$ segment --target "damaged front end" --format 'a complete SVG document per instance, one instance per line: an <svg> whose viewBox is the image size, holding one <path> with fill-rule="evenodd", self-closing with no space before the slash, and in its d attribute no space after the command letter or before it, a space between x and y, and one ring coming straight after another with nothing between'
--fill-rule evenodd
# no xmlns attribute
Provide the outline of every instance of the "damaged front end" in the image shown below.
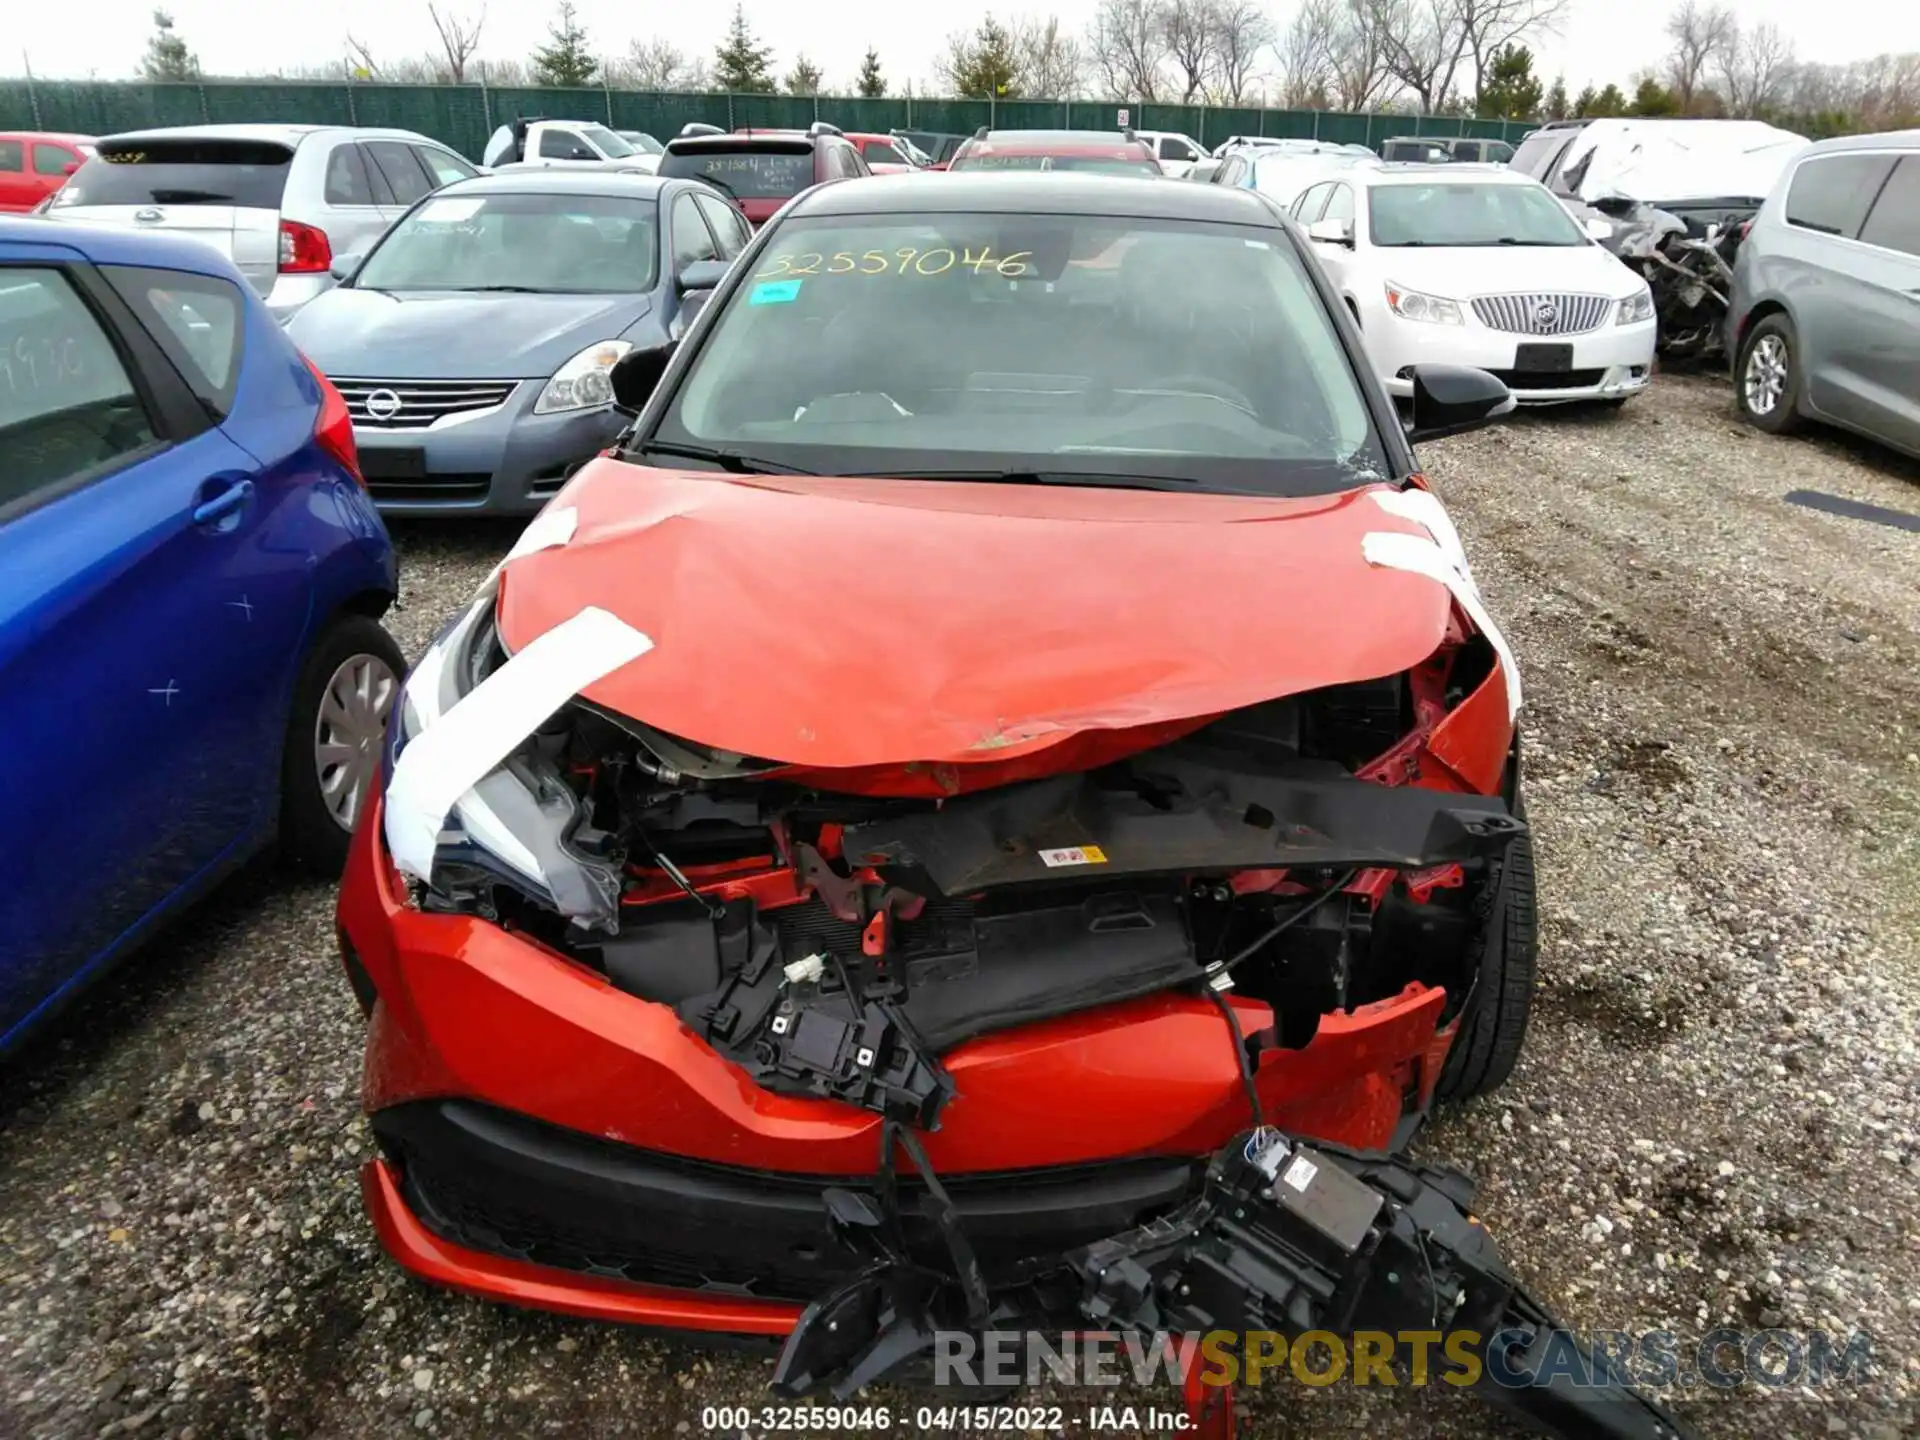
<svg viewBox="0 0 1920 1440"><path fill-rule="evenodd" d="M893 1247L888 1217L854 1194L832 1194L829 1207L840 1243L868 1259L860 1275L807 1308L786 1342L772 1385L795 1396L826 1388L842 1400L886 1376L927 1372L942 1338L990 1331L1015 1335L1090 1328L1105 1332L1220 1337L1241 1348L1275 1336L1393 1337L1379 1364L1399 1363L1424 1379L1430 1351L1444 1349L1455 1381L1540 1432L1573 1440L1680 1440L1691 1432L1636 1388L1617 1364L1566 1329L1519 1285L1472 1209L1473 1186L1456 1171L1310 1144L1263 1128L1238 1136L1212 1157L1200 1195L1165 1218L1032 1265L1018 1283L988 1293L957 1232L952 1273L931 1272ZM1196 1431L1225 1440L1233 1433L1230 1391L1190 1372L1186 1386Z"/></svg>
<svg viewBox="0 0 1920 1440"><path fill-rule="evenodd" d="M809 715L757 713L734 734L803 735L809 761L725 749L649 721L680 703L681 729L722 732L744 705L742 684L702 699L713 725L686 723L688 688L658 678L707 656L682 629L652 658L650 636L593 605L503 637L499 572L417 666L392 725L383 790L343 894L343 939L376 995L365 1092L385 1157L370 1170L370 1210L404 1263L482 1292L595 1313L793 1333L780 1384L857 1386L911 1361L932 1329L1007 1319L1173 1330L1367 1324L1447 1300L1447 1321L1545 1324L1463 1220L1464 1192L1391 1160L1276 1146L1285 1135L1386 1150L1439 1095L1497 1085L1524 1029L1532 939L1530 844L1518 793L1518 678L1437 503L1425 492L1378 490L1316 520L1353 527L1351 601L1370 607L1333 657L1289 629L1290 656L1213 654L1197 695L1233 697L1192 714L1162 681L1183 661L1173 625L1106 636L1074 686L1028 686L1098 700L1098 721L1070 726L1030 704L1010 720L985 707L1032 676L1024 657L939 718L971 741L930 753L917 710L895 694L887 751L935 758L859 764L873 749L807 723L860 702L812 682ZM1266 1214L1277 1155L1349 1177L1319 1242ZM1505 986L1514 1005L1472 1039L1487 994ZM953 694L957 668L919 671L927 693ZM1409 1244L1430 1250L1422 1290L1399 1255ZM491 1036L518 1037L511 1064L495 1064Z"/></svg>
<svg viewBox="0 0 1920 1440"><path fill-rule="evenodd" d="M920 1129L936 1129L956 1090L942 1058L970 1040L1167 991L1248 997L1270 1010L1273 1024L1234 1046L1241 1069L1256 1065L1263 1050L1308 1047L1323 1019L1423 987L1447 995L1446 1025L1473 993L1491 878L1524 828L1502 793L1477 793L1430 756L1435 730L1474 696L1506 718L1499 660L1487 641L1456 626L1443 650L1412 672L1283 697L1227 714L1107 736L1093 752L1061 746L1049 762L982 763L931 795L917 767L822 772L710 749L579 698L563 625L508 661L488 592L452 625L415 672L395 722L385 820L389 850L425 912L476 916L599 974L619 990L672 1009L693 1032L768 1092L839 1100ZM511 688L532 729L469 724L457 748L443 734ZM644 653L638 636L610 655Z"/></svg>
<svg viewBox="0 0 1920 1440"><path fill-rule="evenodd" d="M1666 208L1623 199L1610 199L1596 205L1614 228L1608 244L1623 262L1646 278L1653 295L1658 326L1657 352L1668 359L1693 362L1713 361L1724 353L1724 329L1737 253L1760 202L1736 200L1703 201Z"/></svg>

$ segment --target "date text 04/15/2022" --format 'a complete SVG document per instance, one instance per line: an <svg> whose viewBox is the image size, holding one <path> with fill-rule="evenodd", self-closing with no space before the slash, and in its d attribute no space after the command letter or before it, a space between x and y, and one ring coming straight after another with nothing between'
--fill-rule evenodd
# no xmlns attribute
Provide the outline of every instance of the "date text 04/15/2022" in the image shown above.
<svg viewBox="0 0 1920 1440"><path fill-rule="evenodd" d="M705 1406L700 1417L702 1430L736 1432L745 1429L818 1432L840 1430L888 1431L898 1427L903 1433L936 1434L963 1428L1024 1434L1107 1433L1135 1435L1149 1433L1175 1434L1192 1428L1194 1421L1184 1409L1105 1405L1073 1409L1058 1405L925 1405L898 1413L885 1406L795 1404L767 1406Z"/></svg>

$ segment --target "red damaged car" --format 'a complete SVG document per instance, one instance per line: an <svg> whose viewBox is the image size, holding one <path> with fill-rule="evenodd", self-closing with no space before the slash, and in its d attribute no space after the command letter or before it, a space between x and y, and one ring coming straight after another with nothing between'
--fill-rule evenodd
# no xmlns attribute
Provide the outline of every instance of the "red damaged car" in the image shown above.
<svg viewBox="0 0 1920 1440"><path fill-rule="evenodd" d="M344 963L370 1019L363 1097L381 1153L364 1171L365 1200L386 1249L417 1276L497 1299L655 1326L789 1338L782 1383L854 1386L888 1370L901 1326L1039 1312L1070 1289L1087 1315L1182 1330L1244 1309L1143 1311L1048 1267L1102 1276L1113 1237L1187 1235L1174 1220L1281 1165L1303 1197L1336 1183L1313 1224L1349 1237L1357 1265L1401 1225L1430 1286L1528 1315L1451 1185L1378 1160L1433 1102L1501 1084L1525 1036L1535 960L1534 871L1519 795L1519 675L1345 310L1282 215L1258 194L1155 182L966 174L934 186L909 175L809 191L756 239L676 351L636 352L613 371L633 427L562 490L410 676L391 738L384 792L367 802L338 907ZM1413 438L1471 428L1512 407L1485 373L1432 367L1415 384ZM1161 1277L1196 1265L1196 1239L1152 1262Z"/></svg>

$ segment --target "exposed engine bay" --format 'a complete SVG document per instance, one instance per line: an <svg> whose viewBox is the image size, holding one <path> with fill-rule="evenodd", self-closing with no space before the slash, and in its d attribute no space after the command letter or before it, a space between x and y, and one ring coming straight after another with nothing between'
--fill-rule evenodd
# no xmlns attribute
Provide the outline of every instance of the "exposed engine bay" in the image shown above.
<svg viewBox="0 0 1920 1440"><path fill-rule="evenodd" d="M837 1098L918 1128L935 1128L954 1088L940 1057L976 1036L1180 987L1234 990L1265 1001L1277 1020L1247 1048L1306 1046L1324 1015L1395 995L1414 982L1447 990L1450 1014L1471 991L1491 869L1525 827L1503 798L1415 784L1418 750L1433 725L1485 679L1496 660L1486 641L1472 636L1412 672L1290 696L1144 737L1133 754L1117 743L1091 767L932 796L869 774L845 778L706 749L576 698L562 706L451 814L418 901L426 909L480 915L601 973L620 990L673 1008L692 1030L772 1092ZM443 682L459 694L504 659L484 602L450 629Z"/></svg>
<svg viewBox="0 0 1920 1440"><path fill-rule="evenodd" d="M1761 201L1729 199L1665 208L1627 201L1603 202L1599 207L1617 228L1611 243L1618 257L1648 280L1657 309L1659 354L1677 360L1710 361L1724 354L1724 329L1738 249Z"/></svg>

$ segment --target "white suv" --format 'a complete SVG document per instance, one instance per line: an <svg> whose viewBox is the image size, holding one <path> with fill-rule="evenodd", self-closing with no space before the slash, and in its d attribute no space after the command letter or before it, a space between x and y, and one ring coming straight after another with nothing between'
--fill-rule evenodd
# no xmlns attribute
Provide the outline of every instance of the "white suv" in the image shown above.
<svg viewBox="0 0 1920 1440"><path fill-rule="evenodd" d="M1196 163L1211 158L1211 152L1192 137L1180 133L1135 130L1134 137L1152 146L1155 157L1164 173L1175 178L1184 178Z"/></svg>
<svg viewBox="0 0 1920 1440"><path fill-rule="evenodd" d="M234 124L179 127L102 137L96 151L53 197L45 213L49 219L173 233L207 244L232 260L282 324L309 300L334 285L334 257L367 252L391 223L421 198L448 184L479 174L476 167L437 141L410 131L362 127Z"/></svg>

